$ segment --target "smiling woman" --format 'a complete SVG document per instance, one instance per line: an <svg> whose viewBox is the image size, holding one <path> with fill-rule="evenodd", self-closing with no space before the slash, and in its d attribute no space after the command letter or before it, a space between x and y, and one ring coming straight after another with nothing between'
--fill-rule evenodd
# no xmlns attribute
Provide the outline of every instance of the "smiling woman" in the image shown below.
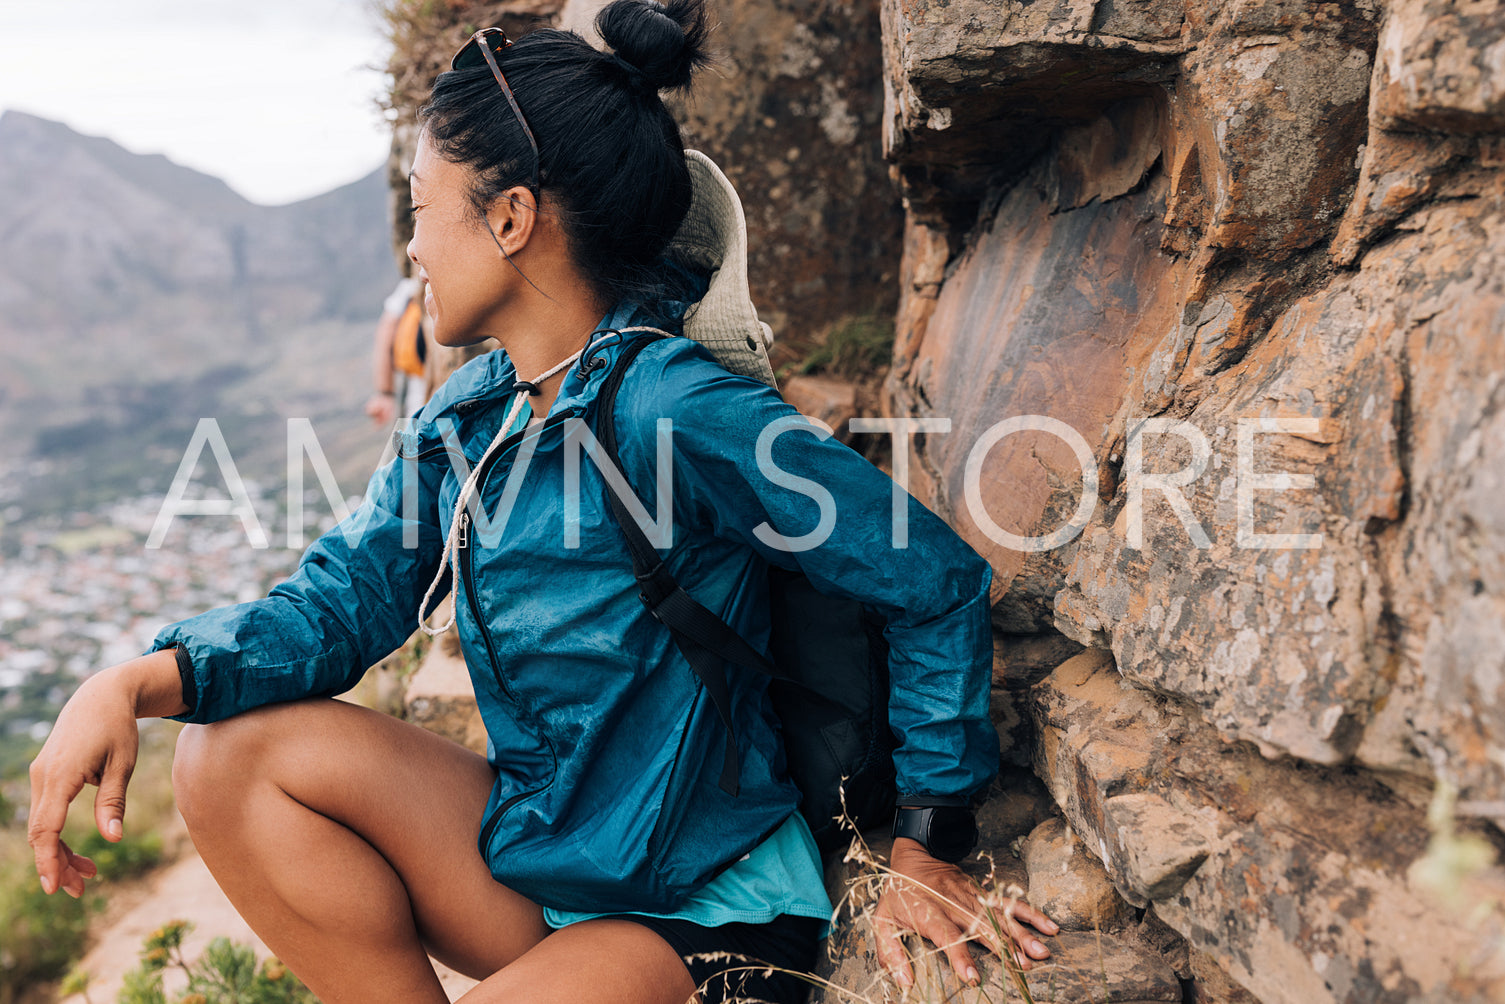
<svg viewBox="0 0 1505 1004"><path fill-rule="evenodd" d="M731 372L687 333L738 331L735 342L763 361L761 331L746 293L744 219L734 190L704 155L686 151L658 92L687 85L704 56L707 15L701 0L615 0L597 20L607 53L569 32L540 29L511 45L500 31L479 32L433 86L412 176L415 233L408 251L429 286L437 340L454 346L494 337L503 348L458 370L398 441L399 457L374 476L361 511L309 548L297 573L263 600L211 612L163 629L151 654L93 676L66 706L33 769L31 836L44 889L79 892L94 866L58 841L61 816L85 783L97 783L99 830L117 840L139 716L170 715L187 721L173 767L179 806L205 862L252 927L324 1001L444 1001L428 954L481 981L464 1000L678 1004L688 999L798 1001L830 911L818 853L789 772L766 676L751 662L704 667L723 642L671 633L659 611L698 605L745 648L768 647L772 568L802 574L821 591L864 604L885 622L900 813L892 867L936 892L888 891L878 905L879 955L902 982L910 978L899 936L912 929L943 946L957 972L976 982L968 936L1005 951L1008 939L972 933L977 890L952 862L976 836L967 803L998 770L998 744L988 713L991 660L987 565L936 516L909 498L907 546L891 545L891 480L828 435L767 436L790 425L811 429L768 382ZM345 690L428 619L447 589L489 742L485 759L412 725L327 698ZM622 485L660 484L660 569L688 588L653 600L663 576L632 571L644 555L607 498ZM1021 958L1049 956L1023 924L1052 932L1049 920L1020 902L1006 921ZM587 435L614 443L618 466L575 463ZM768 964L742 987L728 985L734 955ZM819 535L803 533L829 510L840 515ZM672 430L672 451L654 447L655 430ZM821 500L788 484L825 485Z"/></svg>

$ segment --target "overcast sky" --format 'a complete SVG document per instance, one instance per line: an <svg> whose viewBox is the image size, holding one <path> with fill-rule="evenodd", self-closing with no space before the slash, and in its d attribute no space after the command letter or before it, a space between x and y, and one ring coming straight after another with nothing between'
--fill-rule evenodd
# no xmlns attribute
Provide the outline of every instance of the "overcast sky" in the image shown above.
<svg viewBox="0 0 1505 1004"><path fill-rule="evenodd" d="M315 195L364 176L385 161L390 136L376 103L383 90L387 44L368 0L0 0L0 109L15 109L63 122L81 133L106 136L137 153L163 153L176 162L221 178L254 203L280 204Z"/></svg>

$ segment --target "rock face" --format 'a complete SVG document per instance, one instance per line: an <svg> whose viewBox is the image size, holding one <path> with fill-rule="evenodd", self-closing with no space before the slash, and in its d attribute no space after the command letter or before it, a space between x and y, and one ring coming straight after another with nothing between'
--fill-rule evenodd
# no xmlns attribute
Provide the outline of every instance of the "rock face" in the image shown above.
<svg viewBox="0 0 1505 1004"><path fill-rule="evenodd" d="M998 890L1016 884L1063 921L1051 961L1023 977L1035 1000L1246 1004L1435 1004L1505 1000L1505 743L1505 66L1505 5L1493 0L1218 0L881 0L882 144L904 202L895 348L882 411L928 422L915 440L908 487L976 546L995 568L993 714L1004 744L1003 780L978 815ZM867 6L818 3L800 9L752 0L722 9L730 76L687 110L693 135L745 189L775 196L750 210L758 301L779 324L820 323L853 311L896 243L859 136L875 120L865 60L880 47ZM816 1001L882 995L870 932L861 918L839 927ZM845 416L847 391L805 386L806 411ZM933 998L957 990L945 961L926 957L919 980ZM993 1000L1018 990L992 959L981 967ZM837 256L807 243L815 232L847 249ZM599 5L578 0L565 20Z"/></svg>
<svg viewBox="0 0 1505 1004"><path fill-rule="evenodd" d="M1206 999L1319 1002L1485 1000L1505 995L1499 904L1479 893L1500 871L1468 872L1477 922L1459 925L1412 865L1439 853L1424 813L1434 789L1459 791L1461 824L1496 852L1505 845L1505 390L1505 4L1416 0L1333 3L1233 0L1213 4L885 0L886 154L896 163L907 210L896 347L885 407L895 415L950 422L949 432L917 436L910 489L954 524L994 565L999 669L1063 634L1089 651L995 681L995 711L1008 755L1025 745L1075 835L1097 856L1118 895L1184 938L1178 975ZM1419 954L1392 911L1427 914L1450 935Z"/></svg>

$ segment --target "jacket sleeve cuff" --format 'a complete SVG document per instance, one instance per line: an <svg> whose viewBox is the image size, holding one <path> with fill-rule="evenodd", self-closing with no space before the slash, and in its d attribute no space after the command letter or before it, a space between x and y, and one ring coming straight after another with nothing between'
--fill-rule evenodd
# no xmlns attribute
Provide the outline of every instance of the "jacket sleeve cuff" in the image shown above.
<svg viewBox="0 0 1505 1004"><path fill-rule="evenodd" d="M198 701L197 685L195 679L192 658L186 646L179 645L174 648L176 662L180 679L182 694L182 699L187 709L182 715L192 715L196 709Z"/></svg>
<svg viewBox="0 0 1505 1004"><path fill-rule="evenodd" d="M896 806L920 808L949 806L960 807L969 807L974 799L961 795L934 795L899 792L897 798Z"/></svg>

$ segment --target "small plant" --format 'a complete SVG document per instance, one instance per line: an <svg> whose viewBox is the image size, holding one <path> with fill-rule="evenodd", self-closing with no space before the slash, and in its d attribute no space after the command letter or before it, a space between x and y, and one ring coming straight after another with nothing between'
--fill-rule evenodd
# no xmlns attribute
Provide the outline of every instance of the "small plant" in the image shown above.
<svg viewBox="0 0 1505 1004"><path fill-rule="evenodd" d="M199 959L191 962L183 954L182 943L192 925L185 921L172 921L153 932L143 944L141 964L127 975L116 1004L319 1004L312 993L277 959L269 959L258 968L254 952L250 947L219 937L210 942ZM182 970L187 979L186 989L170 999L164 985L164 975L170 969Z"/></svg>
<svg viewBox="0 0 1505 1004"><path fill-rule="evenodd" d="M814 348L801 360L781 369L780 376L787 376L791 371L803 375L822 373L845 379L860 380L874 376L891 363L895 331L892 320L874 316L851 317L831 328Z"/></svg>
<svg viewBox="0 0 1505 1004"><path fill-rule="evenodd" d="M87 990L92 979L89 973L81 968L75 966L61 982L59 989L59 995L64 998L77 995L82 996L86 1004L92 1004Z"/></svg>
<svg viewBox="0 0 1505 1004"><path fill-rule="evenodd" d="M1505 873L1499 866L1494 846L1481 835L1460 831L1456 823L1458 789L1444 778L1436 782L1427 815L1427 824L1431 834L1426 852L1411 864L1407 874L1415 885L1430 892L1439 904L1456 916L1464 929L1473 931L1500 930L1505 923ZM1489 957L1479 963L1495 968L1505 967L1505 938L1497 935L1488 942Z"/></svg>

